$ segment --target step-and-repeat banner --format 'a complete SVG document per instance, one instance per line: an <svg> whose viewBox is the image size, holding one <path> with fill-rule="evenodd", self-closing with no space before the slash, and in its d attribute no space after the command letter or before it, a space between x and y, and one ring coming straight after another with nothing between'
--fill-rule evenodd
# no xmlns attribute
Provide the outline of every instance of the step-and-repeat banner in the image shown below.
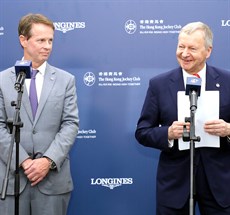
<svg viewBox="0 0 230 215"><path fill-rule="evenodd" d="M72 173L75 187L70 203L68 215L155 215L155 182L159 151L139 145L135 139L134 134L136 125L141 109L150 78L178 66L175 55L178 33L182 27L189 22L200 21L207 23L214 31L214 47L212 55L207 63L230 70L229 52L230 48L230 0L164 1L138 1L128 0L124 1L104 0L79 1L67 0L0 0L0 69L2 70L14 65L22 56L22 50L19 44L17 32L18 21L24 15L30 12L35 13L42 13L54 21L56 30L53 51L49 61L53 65L68 71L76 76L76 80L80 115L80 129L74 146L71 151Z"/></svg>

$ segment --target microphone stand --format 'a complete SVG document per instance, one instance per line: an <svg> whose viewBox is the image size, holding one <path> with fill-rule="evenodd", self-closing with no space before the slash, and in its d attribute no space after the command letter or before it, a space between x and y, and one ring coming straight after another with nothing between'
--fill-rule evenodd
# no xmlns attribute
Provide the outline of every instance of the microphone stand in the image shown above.
<svg viewBox="0 0 230 215"><path fill-rule="evenodd" d="M9 150L9 154L8 156L5 177L3 181L2 189L1 200L5 200L6 196L7 187L8 185L10 168L11 162L14 146L14 141L15 143L15 153L16 151L15 158L15 182L14 186L15 196L15 215L19 215L19 202L20 190L19 163L19 152L20 132L20 128L23 127L23 123L21 122L20 115L20 110L22 98L23 90L23 86L26 75L27 74L19 74L23 76L22 78L23 78L20 85L19 86L17 82L17 88L15 84L15 88L18 92L17 102L13 101L11 102L11 106L15 106L15 112L13 120L7 120L7 124L11 134L12 134L11 142Z"/></svg>
<svg viewBox="0 0 230 215"><path fill-rule="evenodd" d="M197 93L195 90L191 90L193 91L189 92L190 104L190 117L185 117L185 122L190 122L190 132L189 132L186 130L186 126L184 126L183 135L183 141L187 142L190 141L190 190L189 209L189 215L194 215L194 203L195 187L195 183L194 166L195 146L195 141L199 142L200 141L200 137L195 135L195 114L197 107L197 100L198 98Z"/></svg>

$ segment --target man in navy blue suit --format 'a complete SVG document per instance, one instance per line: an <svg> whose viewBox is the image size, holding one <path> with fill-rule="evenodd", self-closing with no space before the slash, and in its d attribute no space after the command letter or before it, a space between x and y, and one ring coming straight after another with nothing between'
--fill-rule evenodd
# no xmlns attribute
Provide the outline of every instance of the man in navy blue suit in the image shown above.
<svg viewBox="0 0 230 215"><path fill-rule="evenodd" d="M201 215L230 215L230 143L229 139L230 131L230 72L214 67L207 65L206 60L210 57L212 50L213 34L210 28L205 24L201 22L194 22L188 24L182 28L179 34L176 55L180 67L159 75L151 79L142 110L137 126L135 135L140 144L157 149L161 150L157 173L157 215L189 215L190 177L190 150L178 150L178 139L182 138L184 124L190 130L190 126L188 122L178 121L177 104L177 91L185 91L186 81L187 77L197 74L202 78L202 84L201 91L218 91L219 93L219 118L205 122L203 128L207 134L218 136L220 141L220 147L215 148L211 147L205 147L195 148L194 165L194 205L198 204Z"/></svg>

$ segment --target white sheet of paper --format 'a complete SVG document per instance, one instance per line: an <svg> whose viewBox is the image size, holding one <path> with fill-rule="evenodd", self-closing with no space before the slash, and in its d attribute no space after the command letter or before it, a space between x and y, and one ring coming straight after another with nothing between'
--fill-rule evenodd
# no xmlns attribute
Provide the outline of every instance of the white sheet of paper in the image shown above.
<svg viewBox="0 0 230 215"><path fill-rule="evenodd" d="M200 137L201 138L200 142L195 141L195 148L202 147L220 147L220 141L218 136L211 135L205 132L203 128L205 122L209 120L219 119L219 91L202 91L200 97L198 97L197 104L197 109L195 113L195 135ZM185 121L185 117L190 117L190 103L189 96L185 95L185 91L179 91L177 95L178 101L178 121ZM186 150L190 148L190 142L184 142L182 138L178 139L178 144L179 150Z"/></svg>

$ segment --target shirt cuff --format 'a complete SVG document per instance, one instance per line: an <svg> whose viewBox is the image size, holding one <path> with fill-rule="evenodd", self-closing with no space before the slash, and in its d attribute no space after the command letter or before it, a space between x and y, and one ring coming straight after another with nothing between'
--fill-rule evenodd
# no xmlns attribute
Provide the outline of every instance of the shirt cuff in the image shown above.
<svg viewBox="0 0 230 215"><path fill-rule="evenodd" d="M168 140L168 147L171 148L174 146L174 141L172 140Z"/></svg>

